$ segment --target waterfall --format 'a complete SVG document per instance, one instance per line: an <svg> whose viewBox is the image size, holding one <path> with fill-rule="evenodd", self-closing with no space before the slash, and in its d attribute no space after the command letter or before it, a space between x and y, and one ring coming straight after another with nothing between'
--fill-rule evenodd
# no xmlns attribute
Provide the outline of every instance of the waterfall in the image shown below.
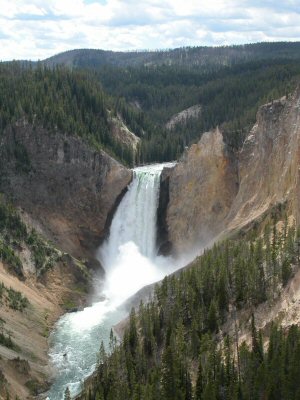
<svg viewBox="0 0 300 400"><path fill-rule="evenodd" d="M105 300L93 304L82 311L64 315L58 322L55 329L50 338L51 344L50 356L57 371L57 376L48 394L49 400L63 400L64 389L68 386L73 396L80 391L82 382L95 369L97 361L97 355L101 340L107 345L109 340L109 334L111 327L125 317L126 313L122 308L122 303L132 295L144 286L159 280L174 270L174 265L165 257L157 256L156 239L157 210L159 197L160 177L163 167L171 164L158 164L144 167L140 167L133 170L133 179L113 218L108 239L101 247L99 251L99 257L105 270L105 279L101 293Z"/></svg>
<svg viewBox="0 0 300 400"><path fill-rule="evenodd" d="M101 262L106 272L106 282L104 293L115 304L120 304L142 287L148 284L156 281L162 278L168 271L166 258L157 256L156 238L157 224L157 212L159 197L160 181L160 177L163 167L169 164L157 164L144 167L140 167L133 170L133 180L119 206L112 221L109 237L100 249L99 256Z"/></svg>
<svg viewBox="0 0 300 400"><path fill-rule="evenodd" d="M107 266L111 263L113 258L120 247L127 242L134 242L142 255L152 259L156 256L156 217L159 196L160 178L161 172L163 168L161 164L156 166L136 168L133 172L133 180L129 187L127 192L117 210L112 222L108 242L102 247L100 257L104 265Z"/></svg>

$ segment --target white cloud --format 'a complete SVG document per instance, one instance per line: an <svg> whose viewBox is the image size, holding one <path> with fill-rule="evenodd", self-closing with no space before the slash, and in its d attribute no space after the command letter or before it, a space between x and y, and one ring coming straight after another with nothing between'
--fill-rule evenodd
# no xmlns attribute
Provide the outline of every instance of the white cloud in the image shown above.
<svg viewBox="0 0 300 400"><path fill-rule="evenodd" d="M300 40L300 9L299 0L282 0L277 4L272 0L147 0L142 2L135 0L60 0L0 0L0 37L1 51L0 60L17 59L42 59L62 51L75 48L95 48L119 50L168 48L186 45L216 45L246 43L265 40L273 41L282 40Z"/></svg>

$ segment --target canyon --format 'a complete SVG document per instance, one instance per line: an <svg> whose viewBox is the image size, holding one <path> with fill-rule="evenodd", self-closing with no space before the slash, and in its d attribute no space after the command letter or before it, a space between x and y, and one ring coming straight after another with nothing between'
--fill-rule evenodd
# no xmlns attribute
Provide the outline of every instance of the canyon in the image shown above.
<svg viewBox="0 0 300 400"><path fill-rule="evenodd" d="M106 237L114 215L132 179L132 171L123 166L103 151L95 149L81 139L63 134L57 131L50 132L40 126L30 124L24 119L10 126L1 139L0 154L0 190L15 206L28 227L34 227L41 236L50 241L62 254L62 259L42 277L37 277L34 270L26 272L24 282L9 273L4 262L0 264L1 281L25 294L31 305L31 319L21 340L21 333L29 314L28 310L18 314L4 307L1 316L6 322L14 340L21 349L21 358L28 363L28 377L17 386L18 376L13 365L17 363L18 353L2 352L0 366L13 393L22 398L33 396L25 383L34 380L44 384L49 379L50 373L47 358L47 333L61 314L66 311L65 304L71 300L75 308L83 306L91 289L91 276L102 268L95 252ZM202 135L200 141L188 148L175 166L165 168L162 172L158 214L158 231L157 242L161 254L169 255L196 254L216 241L246 230L276 207L284 207L290 218L299 221L299 188L300 88L292 94L267 104L258 110L256 123L248 134L240 151L236 153L225 144L221 129L217 128ZM29 346L37 351L33 354L25 353ZM38 332L31 337L31 330ZM37 373L42 365L42 374Z"/></svg>

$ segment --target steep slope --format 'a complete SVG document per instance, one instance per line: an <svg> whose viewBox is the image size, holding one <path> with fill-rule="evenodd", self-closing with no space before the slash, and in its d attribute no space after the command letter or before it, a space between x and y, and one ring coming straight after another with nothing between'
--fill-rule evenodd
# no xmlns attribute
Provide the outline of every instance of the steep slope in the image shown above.
<svg viewBox="0 0 300 400"><path fill-rule="evenodd" d="M205 246L214 237L227 235L245 226L262 215L276 205L287 203L288 212L298 221L299 217L299 156L300 124L299 120L300 110L300 92L298 88L293 94L265 105L260 108L257 115L257 122L247 137L241 150L236 156L229 156L219 131L213 131L205 134L198 144L192 146L170 174L169 180L170 196L166 221L170 240L176 250L187 251L196 245Z"/></svg>
<svg viewBox="0 0 300 400"><path fill-rule="evenodd" d="M90 281L90 275L85 265L67 254L60 251L42 236L37 233L33 226L24 222L23 216L9 203L4 200L2 195L0 199L0 398L7 390L12 398L30 398L48 387L51 374L48 357L48 346L47 339L55 321L62 313L84 304Z"/></svg>
<svg viewBox="0 0 300 400"><path fill-rule="evenodd" d="M219 399L296 399L300 391L298 378L299 366L297 361L300 349L299 327L292 326L299 323L299 236L299 168L300 92L299 87L292 95L262 106L257 115L257 122L245 140L242 150L236 154L229 153L219 129L203 134L199 144L191 146L173 169L164 171L162 178L162 192L160 204L159 223L166 221L170 240L176 253L188 252L194 247L200 248L225 236L232 238L214 245L185 269L164 279L152 293L152 298L145 306L142 302L137 315L133 310L123 327L123 342L109 355L102 351L98 370L86 383L84 394L78 398L105 399L110 397L124 399ZM262 330L258 333L255 319ZM160 226L161 238L166 234ZM162 210L168 201L167 211Z"/></svg>
<svg viewBox="0 0 300 400"><path fill-rule="evenodd" d="M74 308L85 304L86 290L86 283L83 275L77 268L70 258L67 257L56 263L38 280L34 272L27 274L25 281L21 281L15 276L9 273L6 265L0 262L1 305L0 310L1 333L12 342L6 343L1 339L0 348L0 370L5 378L0 381L0 396L7 390L11 397L19 396L19 399L32 398L37 394L46 390L49 386L52 374L48 354L48 339L54 323L70 306ZM22 298L27 303L24 309L15 306L10 299L14 296Z"/></svg>
<svg viewBox="0 0 300 400"><path fill-rule="evenodd" d="M141 304L138 314L132 311L125 327L122 344L108 357L104 352L97 371L87 383L83 393L93 399L109 397L151 399L238 399L296 399L300 392L298 376L300 343L299 328L292 324L299 324L299 170L300 92L299 87L292 95L262 106L257 115L257 122L245 140L242 150L235 156L228 154L220 131L216 130L203 135L198 145L193 145L173 169L165 171L162 183L164 190L169 186L169 203L166 216L170 239L177 252L189 251L192 244L199 249L212 241L228 236L233 238L215 245L178 274L166 277L156 289L148 305ZM215 198L222 206L213 208Z"/></svg>
<svg viewBox="0 0 300 400"><path fill-rule="evenodd" d="M270 103L260 108L257 117L257 121L245 141L239 156L239 191L233 203L227 218L227 230L231 230L247 223L261 215L264 211L277 204L288 203L289 212L299 221L299 200L300 128L300 89L298 88L292 95Z"/></svg>
<svg viewBox="0 0 300 400"><path fill-rule="evenodd" d="M110 353L106 354L103 348L99 355L100 361L96 372L86 383L84 392L78 399L102 399L179 400L256 399L279 400L283 399L296 400L300 389L299 375L300 328L291 324L299 320L297 315L287 319L284 311L277 303L294 303L288 310L297 313L299 306L297 302L299 294L295 288L299 279L299 251L298 244L300 232L290 221L285 220L280 231L275 229L277 217L265 220L263 232L255 227L241 238L216 244L180 273L166 277L157 288L148 304L141 303L138 312L132 310L124 334L122 343L118 346L111 341ZM266 322L259 333L256 324L256 311L263 307L267 310ZM275 324L284 321L284 329ZM230 323L232 330L228 330L226 323Z"/></svg>
<svg viewBox="0 0 300 400"><path fill-rule="evenodd" d="M22 208L37 225L37 227L56 243L60 248L76 257L93 259L95 251L104 237L112 214L118 202L119 196L123 193L131 179L131 172L102 151L96 151L78 138L56 132L51 132L37 125L29 124L25 119L12 126L7 128L1 140L0 153L0 171L1 175L0 190L12 199L14 204Z"/></svg>
<svg viewBox="0 0 300 400"><path fill-rule="evenodd" d="M198 144L192 145L179 162L170 173L169 184L169 202L166 220L170 241L176 254L192 250L200 243L204 246L225 228L225 221L238 189L238 181L236 165L233 155L227 151L220 130L216 129L203 135Z"/></svg>

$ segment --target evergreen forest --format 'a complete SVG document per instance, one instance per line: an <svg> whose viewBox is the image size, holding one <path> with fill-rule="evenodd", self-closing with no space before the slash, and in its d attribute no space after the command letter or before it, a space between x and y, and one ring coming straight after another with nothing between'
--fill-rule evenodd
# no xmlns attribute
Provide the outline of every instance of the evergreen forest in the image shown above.
<svg viewBox="0 0 300 400"><path fill-rule="evenodd" d="M260 232L254 229L243 237L223 241L204 253L191 266L180 273L166 277L156 288L153 299L147 304L141 303L137 311L132 309L122 343L118 343L112 333L108 352L101 343L99 354L99 363L92 380L88 382L85 392L80 398L91 400L226 400L251 399L288 400L299 399L300 393L300 329L296 325L285 329L272 322L262 330L257 329L253 312L258 305L268 301L276 301L292 276L298 271L300 258L300 230L288 221L278 223L273 216ZM244 316L249 336L247 341L240 340L241 322ZM232 325L231 331L223 325L227 319Z"/></svg>
<svg viewBox="0 0 300 400"><path fill-rule="evenodd" d="M129 166L146 163L174 160L179 158L187 146L198 141L204 132L219 126L229 149L235 151L240 148L246 135L254 124L258 106L291 93L299 82L300 70L300 47L298 43L280 44L262 44L216 48L190 48L154 53L119 53L84 50L63 53L43 62L36 63L22 62L1 63L0 68L0 135L9 124L15 124L23 118L30 123L42 125L49 130L82 137L97 149L102 149ZM140 139L139 148L135 149L121 142L112 135L112 120L116 116ZM199 107L199 113L185 118L169 127L167 123L179 113L194 106ZM146 61L151 56L151 62Z"/></svg>

